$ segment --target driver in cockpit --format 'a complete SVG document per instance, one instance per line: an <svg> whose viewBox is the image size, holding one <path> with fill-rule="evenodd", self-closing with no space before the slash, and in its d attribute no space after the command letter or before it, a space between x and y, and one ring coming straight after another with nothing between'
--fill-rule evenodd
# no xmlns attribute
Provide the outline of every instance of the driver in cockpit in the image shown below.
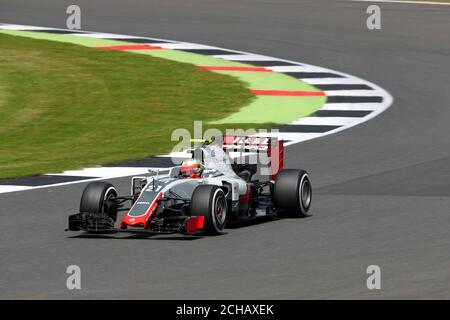
<svg viewBox="0 0 450 320"><path fill-rule="evenodd" d="M201 161L200 161L196 159L187 159L189 160L184 160L181 166L180 171L180 176L181 178L192 179L201 178L204 168L204 166Z"/></svg>

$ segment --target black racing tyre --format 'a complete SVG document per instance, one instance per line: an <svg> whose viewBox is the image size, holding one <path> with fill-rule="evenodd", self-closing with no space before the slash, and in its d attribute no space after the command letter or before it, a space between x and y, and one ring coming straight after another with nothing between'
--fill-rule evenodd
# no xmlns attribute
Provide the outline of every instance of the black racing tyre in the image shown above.
<svg viewBox="0 0 450 320"><path fill-rule="evenodd" d="M96 181L88 184L84 190L81 198L80 205L80 212L85 213L102 213L106 214L115 220L117 216L117 207L114 201L108 200L113 197L117 197L117 192L115 188L112 184L106 182Z"/></svg>
<svg viewBox="0 0 450 320"><path fill-rule="evenodd" d="M190 208L191 216L204 216L204 233L210 235L216 235L221 233L224 228L228 211L226 199L224 191L216 185L198 185L194 191L191 199Z"/></svg>
<svg viewBox="0 0 450 320"><path fill-rule="evenodd" d="M283 169L277 176L274 187L273 194L274 205L276 209L280 209L294 216L302 217L306 216L311 206L312 198L312 187L307 172L303 170L291 169Z"/></svg>

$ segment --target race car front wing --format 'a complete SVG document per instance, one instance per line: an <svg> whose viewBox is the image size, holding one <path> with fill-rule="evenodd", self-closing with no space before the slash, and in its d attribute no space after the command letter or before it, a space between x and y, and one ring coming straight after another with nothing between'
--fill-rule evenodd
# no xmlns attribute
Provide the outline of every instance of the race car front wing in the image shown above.
<svg viewBox="0 0 450 320"><path fill-rule="evenodd" d="M150 228L129 227L125 229L121 228L115 228L115 221L109 215L102 213L78 213L69 216L69 222L67 231L83 231L91 233L114 233L119 232L138 233L161 234L179 233L188 234L194 234L203 230L204 224L204 216L194 216L178 217L181 219L160 219L160 221L155 221Z"/></svg>

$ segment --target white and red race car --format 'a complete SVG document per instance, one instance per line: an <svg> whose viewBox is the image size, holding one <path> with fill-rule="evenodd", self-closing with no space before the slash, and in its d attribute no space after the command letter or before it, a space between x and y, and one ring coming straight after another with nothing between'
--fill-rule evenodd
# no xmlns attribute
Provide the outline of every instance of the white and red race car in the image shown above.
<svg viewBox="0 0 450 320"><path fill-rule="evenodd" d="M115 187L109 183L100 181L92 182L87 185L81 197L80 212L69 216L69 231L83 231L93 233L103 233L126 232L202 234L212 235L222 233L225 225L239 221L265 216L277 217L287 213L299 217L307 215L312 202L312 188L307 172L299 169L283 169L284 142L272 137L226 136L211 142L203 141L199 147L191 151L193 157L201 159L204 169L200 177L193 179L186 179L180 175L180 166L171 167L166 174L153 173L148 176L132 177L131 196L119 196ZM253 178L260 169L259 175L266 173L269 177L263 181ZM116 227L118 211L127 211ZM124 208L126 201L131 201L131 206Z"/></svg>

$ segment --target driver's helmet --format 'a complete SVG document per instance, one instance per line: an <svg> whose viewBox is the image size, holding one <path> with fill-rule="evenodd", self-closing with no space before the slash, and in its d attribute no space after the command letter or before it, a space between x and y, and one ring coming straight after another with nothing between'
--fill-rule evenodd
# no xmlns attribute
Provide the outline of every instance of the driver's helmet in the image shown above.
<svg viewBox="0 0 450 320"><path fill-rule="evenodd" d="M184 160L183 162L180 169L180 176L184 178L200 178L202 174L204 167L200 160L194 159Z"/></svg>

